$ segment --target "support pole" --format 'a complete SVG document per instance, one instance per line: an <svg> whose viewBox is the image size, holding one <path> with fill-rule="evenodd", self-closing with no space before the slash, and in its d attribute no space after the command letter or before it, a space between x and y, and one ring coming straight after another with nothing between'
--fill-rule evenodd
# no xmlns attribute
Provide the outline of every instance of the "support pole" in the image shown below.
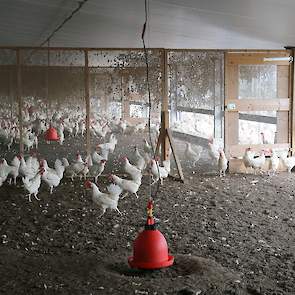
<svg viewBox="0 0 295 295"><path fill-rule="evenodd" d="M295 48L293 47L291 52L292 52L293 61L290 66L290 88L291 108L291 147L292 155L294 155L295 153L295 67L294 63L295 53Z"/></svg>
<svg viewBox="0 0 295 295"><path fill-rule="evenodd" d="M22 110L23 106L22 93L22 84L21 69L22 71L21 64L21 54L20 49L17 49L16 53L17 57L17 92L18 110L19 129L20 133L20 143L19 150L22 155L24 153L23 136L23 125Z"/></svg>
<svg viewBox="0 0 295 295"><path fill-rule="evenodd" d="M168 107L169 103L168 94L168 59L167 50L163 49L162 54L162 105L161 122L161 126L160 133L162 134L166 134L166 131L169 127L169 118ZM169 140L167 136L162 136L161 139L161 153L162 159L163 161L168 159L169 157Z"/></svg>
<svg viewBox="0 0 295 295"><path fill-rule="evenodd" d="M180 162L177 155L174 142L172 136L172 134L169 128L169 120L168 103L169 105L168 96L168 61L167 50L163 49L162 54L163 59L162 60L162 104L161 121L161 125L160 132L157 143L156 148L155 154L158 155L161 146L161 153L162 161L169 159L169 152L171 147L172 154L174 158L179 177L179 179L184 183L184 176Z"/></svg>
<svg viewBox="0 0 295 295"><path fill-rule="evenodd" d="M12 68L9 68L9 91L8 95L10 103L10 119L13 120L14 104L15 99L13 89L14 89L13 84L14 71L14 67L10 67Z"/></svg>
<svg viewBox="0 0 295 295"><path fill-rule="evenodd" d="M85 50L84 52L85 56L84 77L85 96L86 112L86 147L87 155L90 155L91 151L90 131L90 104L89 85L89 69L88 54L88 50Z"/></svg>

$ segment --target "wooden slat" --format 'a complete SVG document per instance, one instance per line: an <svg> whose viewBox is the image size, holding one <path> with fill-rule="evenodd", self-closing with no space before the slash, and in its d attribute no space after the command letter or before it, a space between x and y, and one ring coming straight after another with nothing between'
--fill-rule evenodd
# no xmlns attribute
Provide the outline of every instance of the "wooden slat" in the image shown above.
<svg viewBox="0 0 295 295"><path fill-rule="evenodd" d="M249 64L247 65L256 64L263 64L268 65L266 64L285 65L289 65L289 61L264 61L264 58L282 57L286 57L290 56L289 50L284 52L276 53L231 53L229 56L228 63L232 65L237 64L235 65L244 64Z"/></svg>
<svg viewBox="0 0 295 295"><path fill-rule="evenodd" d="M162 160L167 160L169 157L169 141L168 137L166 133L169 127L169 114L168 109L169 101L168 90L169 92L168 81L168 58L167 51L163 50L162 53L162 102L161 123L161 127L163 134L166 134L162 138L161 150Z"/></svg>
<svg viewBox="0 0 295 295"><path fill-rule="evenodd" d="M146 122L147 119L145 118L141 118L130 117L126 118L126 120L129 124L134 125L141 123Z"/></svg>
<svg viewBox="0 0 295 295"><path fill-rule="evenodd" d="M244 165L242 159L231 159L229 162L229 172L232 173L252 173L250 174L254 173L253 169L248 168L248 170L247 171ZM281 172L288 171L282 162L282 160L280 160L280 163L277 171L280 172ZM269 171L270 167L270 159L266 159L265 165L262 167L264 171Z"/></svg>
<svg viewBox="0 0 295 295"><path fill-rule="evenodd" d="M226 106L230 104L235 104L235 109L233 110L226 110L229 112L250 111L248 112L255 111L289 111L290 107L290 105L289 107L290 102L289 98L283 98L279 99L227 99L225 103L227 105Z"/></svg>
<svg viewBox="0 0 295 295"><path fill-rule="evenodd" d="M249 147L254 151L258 153L263 149L288 149L290 148L290 144L288 143L279 143L275 144L246 144L240 145L242 144L233 145L229 147L230 157L242 157L244 154L245 150Z"/></svg>
<svg viewBox="0 0 295 295"><path fill-rule="evenodd" d="M277 143L289 142L289 112L281 110L277 112ZM283 66L279 65L281 66L277 66L277 94L279 98L288 97L289 95L289 65L287 66ZM289 101L289 110L290 108L290 99Z"/></svg>
<svg viewBox="0 0 295 295"><path fill-rule="evenodd" d="M177 169L180 178L184 183L184 175L183 173L181 164L176 152L176 150L172 135L172 134L169 128L165 131L167 132L167 137L168 137L173 156L174 156L175 161Z"/></svg>
<svg viewBox="0 0 295 295"><path fill-rule="evenodd" d="M294 148L295 150L295 67L294 62L291 64L290 73L290 93L292 101L291 118L291 146L293 150L292 154L294 155L295 151ZM295 49L293 49L292 52L293 59L294 61L295 54Z"/></svg>
<svg viewBox="0 0 295 295"><path fill-rule="evenodd" d="M225 111L224 118L225 116L225 152L226 156L229 156L229 151L228 147L234 144L238 144L239 128L239 116L238 112L231 112ZM231 65L227 62L230 57L230 54L226 54L225 57L225 97L230 100L235 99L238 95L238 65Z"/></svg>

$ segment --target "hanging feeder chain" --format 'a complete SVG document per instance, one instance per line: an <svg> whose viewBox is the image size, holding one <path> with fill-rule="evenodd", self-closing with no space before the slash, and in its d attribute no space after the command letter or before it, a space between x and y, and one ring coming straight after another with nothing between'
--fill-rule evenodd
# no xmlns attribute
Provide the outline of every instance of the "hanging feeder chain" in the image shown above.
<svg viewBox="0 0 295 295"><path fill-rule="evenodd" d="M151 107L152 109L151 95L149 79L149 71L148 54L145 43L145 38L144 40L147 24L148 19L147 16L147 1L149 0L145 0L145 21L143 27L141 38L142 38L146 68L146 82L148 93L148 103L149 107L148 118L148 127L149 139L152 151L152 154L154 159L156 158L155 151L152 141L151 130ZM151 180L151 176L150 178L150 201L152 201L156 197L159 190L159 188L160 182L159 184L160 179L158 180L154 196L152 196ZM156 163L159 176L160 178L160 171L159 166L157 161L155 161Z"/></svg>

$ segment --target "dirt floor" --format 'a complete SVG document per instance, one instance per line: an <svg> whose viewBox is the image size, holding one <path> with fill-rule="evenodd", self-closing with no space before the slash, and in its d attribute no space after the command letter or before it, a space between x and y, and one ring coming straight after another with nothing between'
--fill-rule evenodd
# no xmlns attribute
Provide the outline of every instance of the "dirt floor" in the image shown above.
<svg viewBox="0 0 295 295"><path fill-rule="evenodd" d="M224 178L217 177L216 168L206 164L206 150L203 158L196 169L192 170L186 161L182 161L187 181L185 184L169 179L165 180L155 200L155 214L159 221L159 228L166 238L171 252L175 257L175 264L170 268L154 271L138 271L128 268L127 257L132 255L132 243L145 222L149 178L145 176L139 192L140 199L129 196L119 202L119 209L123 212L123 217L112 211L107 211L103 217L99 218L100 212L91 199L91 193L83 188L83 181L76 179L73 183L65 178L51 196L48 187L43 183L39 195L40 201L34 200L29 204L20 180L16 187L5 183L0 189L0 294L202 294L295 294L295 208L294 204L295 192L295 176L282 173L278 176L228 175ZM46 145L41 142L40 153L51 162L57 157L68 155L70 161L78 149L83 152L84 148L80 137L72 140L67 139L64 146L60 147L56 144ZM131 145L140 143L136 137L120 137L115 159L132 153ZM111 159L107 166L107 171L119 171L120 164ZM107 178L100 178L99 188L106 188ZM10 160L14 151L7 153L2 150L2 156ZM183 144L178 141L177 146L180 154L183 155Z"/></svg>

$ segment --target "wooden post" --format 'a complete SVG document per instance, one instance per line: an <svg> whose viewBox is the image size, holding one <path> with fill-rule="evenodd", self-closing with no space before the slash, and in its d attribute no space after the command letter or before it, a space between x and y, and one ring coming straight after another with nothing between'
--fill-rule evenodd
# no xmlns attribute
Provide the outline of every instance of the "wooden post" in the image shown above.
<svg viewBox="0 0 295 295"><path fill-rule="evenodd" d="M291 107L291 116L290 114L291 122L291 145L292 155L294 155L295 153L295 67L294 63L295 53L295 48L292 48L292 53L293 61L290 66L290 75L289 79L290 83L289 82L290 87L290 91Z"/></svg>
<svg viewBox="0 0 295 295"><path fill-rule="evenodd" d="M89 85L89 69L88 54L88 50L86 50L84 51L85 57L84 75L85 79L84 82L85 89L85 93L86 113L86 147L87 155L90 155L91 151L90 131L90 104Z"/></svg>
<svg viewBox="0 0 295 295"><path fill-rule="evenodd" d="M21 64L21 53L19 48L16 52L17 56L17 92L18 110L19 129L20 133L20 143L19 150L22 155L24 153L23 136L23 125L22 110L23 106L22 93L22 84L21 69L22 71Z"/></svg>
<svg viewBox="0 0 295 295"><path fill-rule="evenodd" d="M49 72L50 60L50 56L49 49L48 47L47 56L47 65L45 75L45 96L47 108L45 109L47 109L46 113L47 115L47 119L49 116L49 111L50 107L49 98Z"/></svg>
<svg viewBox="0 0 295 295"><path fill-rule="evenodd" d="M127 86L125 82L126 78L125 80L123 74L123 69L121 72L121 90L122 108L122 118L125 120L130 118L130 108L129 97L129 93L127 89Z"/></svg>
<svg viewBox="0 0 295 295"><path fill-rule="evenodd" d="M162 134L166 134L166 131L169 127L169 118L168 107L169 103L168 94L168 59L167 50L163 49L162 54L162 103L161 124L161 128L160 133ZM167 136L162 136L161 138L162 142L161 147L161 152L162 160L167 160L169 157L169 140Z"/></svg>
<svg viewBox="0 0 295 295"><path fill-rule="evenodd" d="M13 119L14 105L14 99L15 101L14 93L13 88L14 90L13 83L14 67L10 67L12 68L9 68L9 93L10 107L11 111L10 115L10 119Z"/></svg>

